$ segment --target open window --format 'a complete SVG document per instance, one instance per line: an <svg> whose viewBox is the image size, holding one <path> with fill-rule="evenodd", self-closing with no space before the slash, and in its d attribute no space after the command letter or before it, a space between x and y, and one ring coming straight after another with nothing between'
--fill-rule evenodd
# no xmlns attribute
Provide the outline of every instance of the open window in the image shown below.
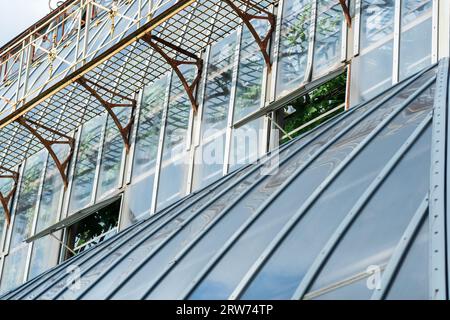
<svg viewBox="0 0 450 320"><path fill-rule="evenodd" d="M301 93L297 95L291 95L287 101L279 107L274 113L273 125L277 136L271 138L281 145L299 135L312 129L321 123L338 114L345 110L346 102L347 72L344 72L321 84L307 93Z"/></svg>
<svg viewBox="0 0 450 320"><path fill-rule="evenodd" d="M95 206L97 207L91 209L87 216L67 227L66 247L65 260L90 248L109 238L118 232L118 224L121 205L121 197L113 202L101 207Z"/></svg>
<svg viewBox="0 0 450 320"><path fill-rule="evenodd" d="M67 259L84 251L115 235L118 231L119 219L122 201L122 195L118 195L95 205L72 214L66 218L31 237L26 240L28 242L33 242L45 236L49 235L61 242L59 238L55 234L61 230L66 230L63 244L63 258Z"/></svg>

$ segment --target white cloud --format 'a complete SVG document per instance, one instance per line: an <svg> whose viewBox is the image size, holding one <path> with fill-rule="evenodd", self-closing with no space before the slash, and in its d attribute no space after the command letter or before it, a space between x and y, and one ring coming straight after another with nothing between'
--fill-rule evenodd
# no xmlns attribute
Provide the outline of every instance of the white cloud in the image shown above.
<svg viewBox="0 0 450 320"><path fill-rule="evenodd" d="M39 20L49 12L48 0L0 0L0 47L9 41L29 27Z"/></svg>

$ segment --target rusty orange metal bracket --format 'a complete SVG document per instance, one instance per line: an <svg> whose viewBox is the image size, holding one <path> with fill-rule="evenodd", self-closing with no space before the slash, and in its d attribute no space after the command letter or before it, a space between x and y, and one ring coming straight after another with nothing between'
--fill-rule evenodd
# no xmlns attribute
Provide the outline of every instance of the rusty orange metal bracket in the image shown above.
<svg viewBox="0 0 450 320"><path fill-rule="evenodd" d="M71 137L61 133L51 128L41 124L33 120L25 118L26 117L22 116L15 121L24 127L38 139L42 143L49 153L55 163L64 183L64 187L67 188L68 184L68 178L66 173L69 162L73 154L74 149L75 139ZM57 144L66 144L70 147L69 153L66 158L62 161L59 159L55 152L52 148L52 146ZM39 129L49 132L59 137L60 139L54 140L50 140L45 138L39 133Z"/></svg>
<svg viewBox="0 0 450 320"><path fill-rule="evenodd" d="M261 12L262 15L255 15L242 11L239 7L234 4L232 0L222 0L229 5L242 20L252 34L262 53L268 69L270 72L272 64L270 57L269 46L269 42L275 29L276 25L276 19L274 14L261 8L254 4L249 1L244 2L246 6L254 9ZM270 26L269 30L263 39L261 39L258 33L250 21L255 20L267 20Z"/></svg>
<svg viewBox="0 0 450 320"><path fill-rule="evenodd" d="M131 132L132 125L134 121L134 117L136 106L136 100L116 93L109 89L104 87L99 84L82 77L76 81L79 84L89 92L106 110L111 117L118 129L120 133L125 145L126 151L128 153L130 149L130 143L129 143ZM130 118L128 123L124 126L113 110L115 108L124 108L127 107L131 108L131 113ZM129 101L129 103L112 103L105 100L93 87L96 87L124 100Z"/></svg>
<svg viewBox="0 0 450 320"><path fill-rule="evenodd" d="M196 113L198 109L198 105L195 98L197 89L200 82L202 72L203 64L203 60L194 54L175 45L167 41L151 34L147 34L142 37L143 42L144 41L163 57L163 58L171 67L175 72L180 80L189 98L194 111ZM197 68L197 74L195 78L190 85L187 80L184 76L179 67L179 66L184 64L187 65L195 65ZM189 58L193 59L193 61L187 60L181 60L174 58L170 57L163 49L160 45L167 47Z"/></svg>
<svg viewBox="0 0 450 320"><path fill-rule="evenodd" d="M349 28L351 28L352 22L352 21L349 9L347 5L347 1L345 0L339 0L341 6L343 11L344 16L346 20L346 22Z"/></svg>
<svg viewBox="0 0 450 320"><path fill-rule="evenodd" d="M7 225L9 226L11 218L11 216L9 204L16 190L18 182L19 176L20 175L16 172L0 166L0 172L4 172L0 174L0 179L12 179L13 181L13 187L5 197L1 191L0 192L0 201L5 213Z"/></svg>

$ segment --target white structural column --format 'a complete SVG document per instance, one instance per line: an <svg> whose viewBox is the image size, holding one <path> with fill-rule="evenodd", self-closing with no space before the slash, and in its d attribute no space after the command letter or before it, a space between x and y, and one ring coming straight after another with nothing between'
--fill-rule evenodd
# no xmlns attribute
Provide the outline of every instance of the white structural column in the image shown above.
<svg viewBox="0 0 450 320"><path fill-rule="evenodd" d="M438 11L438 23L437 21L438 29L437 36L438 42L437 47L438 55L438 59L450 56L450 1L446 0L433 0L434 2L433 4L435 9L433 11Z"/></svg>

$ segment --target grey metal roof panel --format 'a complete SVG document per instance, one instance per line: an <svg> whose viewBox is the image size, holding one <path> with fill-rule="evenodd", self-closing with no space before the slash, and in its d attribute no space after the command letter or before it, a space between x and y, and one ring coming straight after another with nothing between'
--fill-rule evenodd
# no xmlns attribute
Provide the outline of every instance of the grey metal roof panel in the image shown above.
<svg viewBox="0 0 450 320"><path fill-rule="evenodd" d="M370 101L328 121L312 131L268 154L253 164L238 170L148 219L135 224L110 239L43 274L5 295L4 299L288 299L340 299L419 298L430 297L433 278L428 269L428 254L428 243L434 240L428 235L429 213L436 209L428 204L430 181L436 180L431 173L432 150L436 150L436 135L440 129L436 113L437 97L448 94L448 60L442 60L439 67L434 66L388 90Z"/></svg>

